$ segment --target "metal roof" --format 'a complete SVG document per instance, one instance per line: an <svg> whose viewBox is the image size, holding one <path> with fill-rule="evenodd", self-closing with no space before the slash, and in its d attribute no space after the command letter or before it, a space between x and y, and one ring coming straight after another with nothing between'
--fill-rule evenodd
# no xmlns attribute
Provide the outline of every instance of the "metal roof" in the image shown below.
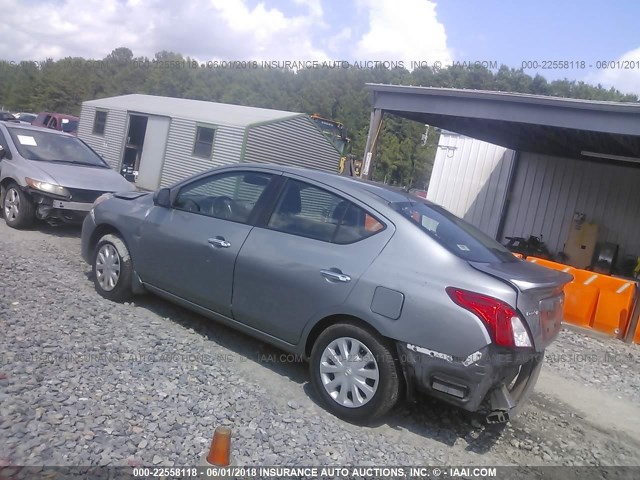
<svg viewBox="0 0 640 480"><path fill-rule="evenodd" d="M374 84L367 84L367 89L371 92L373 109L379 109L385 112L506 147L514 150L585 159L584 152L635 158L640 157L640 103L626 103L573 99L527 94L477 90Z"/></svg>
<svg viewBox="0 0 640 480"><path fill-rule="evenodd" d="M483 99L488 100L551 105L562 105L585 109L609 109L615 111L631 111L640 114L640 103L591 100L550 96L513 92L435 87L414 86L367 83L366 88L372 91L380 91L438 96Z"/></svg>
<svg viewBox="0 0 640 480"><path fill-rule="evenodd" d="M113 109L194 120L200 122L221 125L227 125L244 127L256 124L283 120L304 115L300 113L252 107L178 98L138 94L126 95L87 101L82 104L98 108Z"/></svg>

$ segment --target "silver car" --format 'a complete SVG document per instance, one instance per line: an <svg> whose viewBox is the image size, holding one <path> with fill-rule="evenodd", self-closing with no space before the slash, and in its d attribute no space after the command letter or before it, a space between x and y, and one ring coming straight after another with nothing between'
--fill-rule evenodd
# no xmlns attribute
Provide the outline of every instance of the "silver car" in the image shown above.
<svg viewBox="0 0 640 480"><path fill-rule="evenodd" d="M13 228L26 228L36 219L42 219L52 224L82 222L96 199L106 192L134 190L133 186L105 163L103 159L78 138L63 133L11 122L0 122L0 203L6 223Z"/></svg>
<svg viewBox="0 0 640 480"><path fill-rule="evenodd" d="M519 260L498 243L445 210L421 198L374 184L330 174L279 166L241 164L209 171L148 195L140 192L100 197L85 220L82 231L82 255L93 267L96 291L105 298L123 302L135 293L152 292L309 360L311 381L324 405L337 416L354 422L371 421L385 414L404 397L422 391L470 411L484 412L489 422L503 422L519 410L538 378L545 350L560 330L564 286L572 276Z"/></svg>

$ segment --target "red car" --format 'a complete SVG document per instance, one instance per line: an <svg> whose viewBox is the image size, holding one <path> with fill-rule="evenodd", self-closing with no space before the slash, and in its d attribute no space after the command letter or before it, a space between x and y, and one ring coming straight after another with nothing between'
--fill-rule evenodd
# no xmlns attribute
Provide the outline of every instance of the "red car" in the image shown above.
<svg viewBox="0 0 640 480"><path fill-rule="evenodd" d="M48 112L41 112L32 123L32 125L40 127L49 128L71 134L77 135L79 117L67 114Z"/></svg>

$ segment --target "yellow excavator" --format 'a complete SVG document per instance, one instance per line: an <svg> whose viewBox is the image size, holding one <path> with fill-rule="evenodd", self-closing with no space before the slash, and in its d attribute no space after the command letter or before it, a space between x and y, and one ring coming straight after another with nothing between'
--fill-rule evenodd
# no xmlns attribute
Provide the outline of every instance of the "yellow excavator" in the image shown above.
<svg viewBox="0 0 640 480"><path fill-rule="evenodd" d="M356 160L355 156L351 154L351 139L346 135L346 131L343 124L340 122L328 119L315 113L309 116L316 125L325 135L329 139L340 155L340 161L338 167L338 171L341 175L350 176L359 176L362 162L361 160Z"/></svg>

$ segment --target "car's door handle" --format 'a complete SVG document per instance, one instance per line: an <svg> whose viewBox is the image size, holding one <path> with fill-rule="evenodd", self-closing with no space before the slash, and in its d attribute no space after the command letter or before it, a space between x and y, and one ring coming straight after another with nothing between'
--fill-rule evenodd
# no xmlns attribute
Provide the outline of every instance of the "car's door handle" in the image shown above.
<svg viewBox="0 0 640 480"><path fill-rule="evenodd" d="M217 237L213 238L208 238L208 243L215 247L228 248L231 246L231 243L227 241L222 237Z"/></svg>
<svg viewBox="0 0 640 480"><path fill-rule="evenodd" d="M331 270L321 270L320 272L322 276L323 276L329 280L337 281L339 282L346 283L351 281L351 277L345 274L338 271L338 272Z"/></svg>

